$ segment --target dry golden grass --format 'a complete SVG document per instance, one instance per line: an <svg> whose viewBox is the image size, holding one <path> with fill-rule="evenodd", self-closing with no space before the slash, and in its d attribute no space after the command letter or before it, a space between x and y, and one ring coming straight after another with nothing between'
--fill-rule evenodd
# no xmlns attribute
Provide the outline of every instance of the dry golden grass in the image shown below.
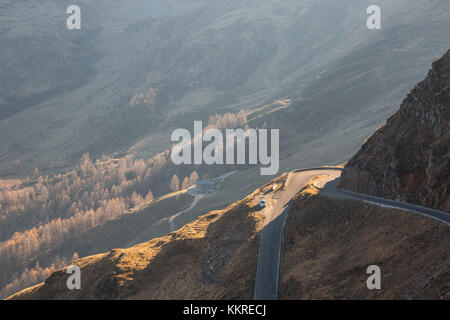
<svg viewBox="0 0 450 320"><path fill-rule="evenodd" d="M299 194L300 197L307 197L319 194L320 190L323 186L324 185L326 180L324 179L328 178L328 175L321 175L311 179L302 189Z"/></svg>
<svg viewBox="0 0 450 320"><path fill-rule="evenodd" d="M287 224L283 252L279 292L280 299L441 299L449 299L450 258L448 248L450 237L450 228L438 222L413 214L352 201L340 201L330 200L317 195L319 189L314 186L324 177L317 177L308 183L293 203L292 211ZM65 269L57 271L42 284L27 289L15 295L11 299L252 299L259 243L259 232L263 226L264 218L258 209L259 197L263 194L270 202L277 195L272 185L277 184L276 190L282 188L286 179L284 175L223 210L212 211L166 236L149 241L127 249L114 249L107 253L87 257L74 262L82 269L82 289L77 291L67 291ZM380 265L382 272L382 291L369 291L366 287L366 268L373 264Z"/></svg>
<svg viewBox="0 0 450 320"><path fill-rule="evenodd" d="M257 255L259 244L259 232L263 226L264 218L259 209L259 196L262 194L271 195L275 183L279 189L287 178L285 174L254 192L242 200L234 203L225 209L212 211L166 236L126 249L114 249L107 253L83 258L74 263L81 267L82 290L69 291L66 287L67 274L64 269L58 271L48 278L45 283L18 293L11 299L251 299L253 295L254 279L256 273Z"/></svg>
<svg viewBox="0 0 450 320"><path fill-rule="evenodd" d="M285 299L449 299L450 257L448 246L450 239L450 228L443 223L408 212L384 208L356 201L331 200L316 195L308 188L294 202L289 220L286 225L279 292L279 298ZM366 283L368 276L366 272L367 267L372 264L379 265L382 273L381 290L367 290Z"/></svg>

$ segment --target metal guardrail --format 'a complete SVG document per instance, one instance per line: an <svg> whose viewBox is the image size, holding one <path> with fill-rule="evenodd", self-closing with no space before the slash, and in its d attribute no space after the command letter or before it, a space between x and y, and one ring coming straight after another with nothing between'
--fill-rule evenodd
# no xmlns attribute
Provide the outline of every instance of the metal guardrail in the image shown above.
<svg viewBox="0 0 450 320"><path fill-rule="evenodd" d="M294 170L289 173L287 178L284 184L284 188L285 187L289 184L292 174L295 173L308 171L321 170L336 170L341 171L344 169L341 167L335 167L329 166L325 166L323 167L318 167L306 168L298 169Z"/></svg>
<svg viewBox="0 0 450 320"><path fill-rule="evenodd" d="M292 171L292 173L308 171L319 170L334 170L343 171L344 168L340 167L325 166L323 167L315 167L309 168L299 169Z"/></svg>

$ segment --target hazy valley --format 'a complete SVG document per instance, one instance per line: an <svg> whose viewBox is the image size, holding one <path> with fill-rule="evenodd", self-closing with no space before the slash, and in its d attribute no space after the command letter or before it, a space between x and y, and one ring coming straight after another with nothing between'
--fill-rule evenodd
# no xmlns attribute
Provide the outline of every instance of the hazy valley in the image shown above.
<svg viewBox="0 0 450 320"><path fill-rule="evenodd" d="M350 0L338 5L335 1L205 1L201 0L175 1L78 1L83 13L82 30L73 31L65 29L65 9L71 1L44 0L38 4L12 0L0 5L0 195L0 299L48 279L44 284L24 294L25 298L65 299L174 298L252 298L260 233L264 217L257 207L260 193L272 196L266 184L276 177L259 176L259 166L175 166L170 159L170 133L178 127L191 130L195 119L218 129L245 127L280 129L280 179L287 178L283 173L300 168L342 164L352 157L367 137L371 136L344 170L341 182L344 189L417 203L449 212L448 147L448 54L402 104L403 99L424 77L432 64L449 48L448 1L378 1L383 9L383 30L367 31L365 10L371 1ZM448 227L404 212L330 199L306 192L296 197L286 230L279 298L448 298L448 287L441 285L448 277ZM386 268L402 270L401 276L393 277L391 290L379 296L368 296L351 286L342 294L313 277L298 278L306 270L326 275L328 267L342 261L337 277L328 280L343 287L346 281L363 281L357 276L363 265L344 257L356 255L363 261L386 261L396 254L399 258ZM75 293L63 292L64 267L76 260L95 285ZM199 180L208 181L234 171L209 195L202 198L185 191ZM432 270L414 269L420 276L406 276L406 255L412 250L426 262L438 266ZM370 243L364 232L379 236L377 253L363 253L355 249L357 243ZM345 230L350 219L348 234L355 241L338 248L324 239L345 243L347 238L338 238L333 229ZM304 248L322 247L335 253L332 258L324 251L302 253ZM403 236L382 237L405 224ZM152 285L143 289L146 279L152 279ZM391 241L401 242L396 248L389 247ZM371 134L388 119L386 127ZM162 270L168 264L182 267ZM314 270L308 263L322 266Z"/></svg>

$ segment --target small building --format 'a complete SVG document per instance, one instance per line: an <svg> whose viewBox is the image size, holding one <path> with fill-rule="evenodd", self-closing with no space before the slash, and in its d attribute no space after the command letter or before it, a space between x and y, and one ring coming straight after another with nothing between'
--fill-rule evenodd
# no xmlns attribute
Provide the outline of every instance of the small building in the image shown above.
<svg viewBox="0 0 450 320"><path fill-rule="evenodd" d="M198 180L196 183L187 189L187 192L193 194L206 194L215 192L218 188L218 185L213 181L206 181Z"/></svg>

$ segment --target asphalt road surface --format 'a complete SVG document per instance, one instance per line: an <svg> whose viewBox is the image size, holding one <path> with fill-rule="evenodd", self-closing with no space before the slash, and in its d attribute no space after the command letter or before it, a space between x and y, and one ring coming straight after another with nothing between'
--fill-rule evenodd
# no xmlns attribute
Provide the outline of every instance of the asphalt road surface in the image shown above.
<svg viewBox="0 0 450 320"><path fill-rule="evenodd" d="M338 183L338 178L336 180L329 182L321 192L320 194L330 198L341 199L349 199L362 201L370 203L384 207L392 208L409 211L415 213L431 218L450 225L450 214L445 212L417 205L415 205L404 202L382 198L364 194L349 191L337 189L336 186Z"/></svg>
<svg viewBox="0 0 450 320"><path fill-rule="evenodd" d="M277 300L278 285L280 269L283 229L290 210L292 198L303 188L310 179L322 175L330 175L326 180L329 181L321 191L321 195L331 198L338 199L349 199L362 201L385 207L400 209L420 214L450 225L450 214L445 212L420 206L348 191L335 189L342 170L335 168L314 168L310 169L304 169L293 172L289 177L285 189L274 206L265 209L265 221L264 226L261 232L261 236L255 285L254 300Z"/></svg>
<svg viewBox="0 0 450 320"><path fill-rule="evenodd" d="M317 176L324 175L330 175L330 181L340 176L341 171L321 168L317 170L311 170L291 173L289 177L284 190L275 205L265 209L265 221L264 226L261 232L261 236L255 285L254 300L273 300L277 298L279 272L282 242L283 228L290 209L292 199L306 184L311 179Z"/></svg>

